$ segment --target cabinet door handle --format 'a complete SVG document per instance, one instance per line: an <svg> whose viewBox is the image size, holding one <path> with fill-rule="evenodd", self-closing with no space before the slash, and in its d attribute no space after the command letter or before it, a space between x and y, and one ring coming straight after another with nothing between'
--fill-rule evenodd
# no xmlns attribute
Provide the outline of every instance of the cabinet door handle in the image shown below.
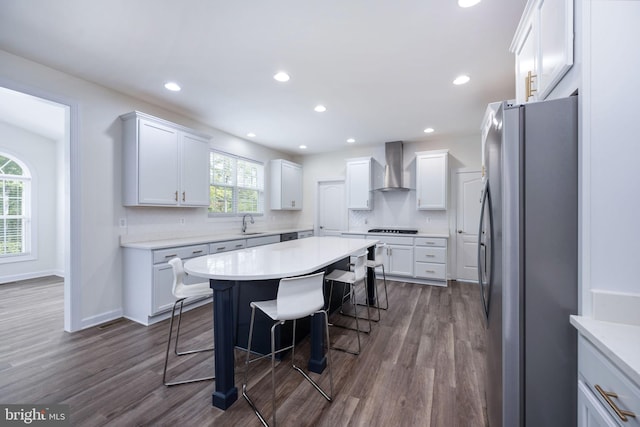
<svg viewBox="0 0 640 427"><path fill-rule="evenodd" d="M170 255L166 255L165 258L170 258L177 257L177 254L168 254Z"/></svg>
<svg viewBox="0 0 640 427"><path fill-rule="evenodd" d="M235 246L236 248L240 248L243 247L243 244L236 244Z"/></svg>
<svg viewBox="0 0 640 427"><path fill-rule="evenodd" d="M175 194L175 200L177 203L178 199L178 191L176 191Z"/></svg>
<svg viewBox="0 0 640 427"><path fill-rule="evenodd" d="M421 205L421 200L419 197L418 202L418 207L422 206Z"/></svg>
<svg viewBox="0 0 640 427"><path fill-rule="evenodd" d="M196 250L192 251L192 254L198 254L203 252L203 250Z"/></svg>
<svg viewBox="0 0 640 427"><path fill-rule="evenodd" d="M224 250L227 248L225 247L219 247L215 250L220 251Z"/></svg>
<svg viewBox="0 0 640 427"><path fill-rule="evenodd" d="M182 194L182 201L185 202L186 200L186 191L183 191Z"/></svg>
<svg viewBox="0 0 640 427"><path fill-rule="evenodd" d="M435 255L427 254L426 253L426 257L431 258L435 258Z"/></svg>
<svg viewBox="0 0 640 427"><path fill-rule="evenodd" d="M533 89L532 87L533 79L537 78L537 75L532 73L531 71L528 71L527 75L525 78L525 92L526 100L527 102L532 95L533 97L533 93L537 92L537 89Z"/></svg>
<svg viewBox="0 0 640 427"><path fill-rule="evenodd" d="M435 271L433 270L425 270L425 272L430 273L436 274L435 273Z"/></svg>
<svg viewBox="0 0 640 427"><path fill-rule="evenodd" d="M632 417L636 417L635 413L627 410L623 410L619 408L611 398L616 398L619 396L614 392L608 392L603 390L600 386L596 384L595 387L596 389L623 422L628 422L628 416Z"/></svg>

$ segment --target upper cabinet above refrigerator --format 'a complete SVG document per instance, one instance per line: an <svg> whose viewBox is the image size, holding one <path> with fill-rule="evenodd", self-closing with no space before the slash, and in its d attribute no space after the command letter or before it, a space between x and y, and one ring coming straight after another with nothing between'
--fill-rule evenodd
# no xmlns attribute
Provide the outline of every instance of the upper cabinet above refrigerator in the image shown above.
<svg viewBox="0 0 640 427"><path fill-rule="evenodd" d="M546 99L554 88L573 64L574 29L573 24L574 17L573 0L529 0L527 3L509 50L515 54L516 90L516 104Z"/></svg>

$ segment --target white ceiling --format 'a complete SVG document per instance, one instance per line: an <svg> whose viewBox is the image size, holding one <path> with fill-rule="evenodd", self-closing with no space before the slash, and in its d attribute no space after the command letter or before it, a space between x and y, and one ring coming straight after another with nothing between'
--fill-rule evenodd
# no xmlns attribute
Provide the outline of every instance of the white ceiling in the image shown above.
<svg viewBox="0 0 640 427"><path fill-rule="evenodd" d="M66 127L66 110L68 107L36 97L4 88L0 87L0 122L4 122L52 140L59 141L65 137Z"/></svg>
<svg viewBox="0 0 640 427"><path fill-rule="evenodd" d="M526 0L483 0L479 5L466 9L457 6L457 0L252 0L236 1L204 0L1 0L0 5L0 48L15 54L176 111L244 139L249 131L256 134L255 142L300 155L299 144L308 145L307 154L344 148L348 137L356 138L356 144L377 144L391 140L420 141L478 134L486 103L514 97L514 59L508 49ZM288 83L277 83L271 76L284 69L292 76ZM463 72L472 78L469 84L455 87L451 81ZM162 87L169 80L177 81L184 90L173 94ZM315 113L315 104L326 104L326 113ZM422 131L431 126L437 131L428 136Z"/></svg>

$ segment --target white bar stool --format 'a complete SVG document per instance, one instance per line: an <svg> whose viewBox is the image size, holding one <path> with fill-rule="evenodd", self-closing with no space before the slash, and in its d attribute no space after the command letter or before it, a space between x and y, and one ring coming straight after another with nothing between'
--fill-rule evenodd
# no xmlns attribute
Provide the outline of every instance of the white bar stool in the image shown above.
<svg viewBox="0 0 640 427"><path fill-rule="evenodd" d="M295 340L296 320L316 314L323 314L325 318L325 327L327 347L329 343L328 315L324 309L323 278L324 272L311 275L284 279L280 279L276 300L250 302L252 310L242 391L243 396L264 426L268 426L267 422L248 395L248 374L250 363L271 356L272 401L273 411L272 419L274 427L276 426L275 354L290 349L292 349L291 357L292 367L303 375L327 401L331 402L333 393L332 366L330 349L327 350L330 386L331 395L329 395L299 367L295 365ZM250 360L251 347L256 307L274 321L271 331L271 353ZM293 336L292 345L276 351L275 346L275 330L278 325L282 325L288 320L293 320Z"/></svg>
<svg viewBox="0 0 640 427"><path fill-rule="evenodd" d="M378 243L375 248L375 260L367 260L366 263L367 267L374 270L374 275L377 276L375 269L378 267L382 267L383 278L385 297L385 307L381 306L379 301L377 289L377 279L374 286L375 288L376 300L378 308L384 310L388 310L388 296L386 276L384 265L384 250L386 247L385 243Z"/></svg>
<svg viewBox="0 0 640 427"><path fill-rule="evenodd" d="M335 324L331 324L334 326L356 331L358 350L354 351L336 346L330 348L356 355L360 354L361 346L360 333L370 333L372 329L371 322L371 317L369 311L366 277L366 264L367 252L364 253L353 256L354 260L351 271L336 269L331 272L326 276L325 280L331 281L330 293L327 311L330 307L332 298L334 283L339 282L349 286L344 287L341 303L340 314L347 315L355 318L356 328ZM359 285L363 285L367 312L367 319L369 326L369 330L361 330L359 326L358 305L355 293ZM346 299L350 299L354 308L354 316L350 315L343 312L344 303Z"/></svg>
<svg viewBox="0 0 640 427"><path fill-rule="evenodd" d="M204 377L200 378L167 382L167 370L175 313L178 303L180 306L174 351L176 356L180 356L208 351L213 351L213 347L179 352L178 347L179 335L184 301L188 298L212 297L213 291L210 287L208 282L204 282L195 284L185 285L184 280L184 272L182 260L179 258L173 258L168 262L172 267L174 279L173 281L172 292L176 300L173 306L172 311L163 373L163 385L170 386L215 379L215 376Z"/></svg>

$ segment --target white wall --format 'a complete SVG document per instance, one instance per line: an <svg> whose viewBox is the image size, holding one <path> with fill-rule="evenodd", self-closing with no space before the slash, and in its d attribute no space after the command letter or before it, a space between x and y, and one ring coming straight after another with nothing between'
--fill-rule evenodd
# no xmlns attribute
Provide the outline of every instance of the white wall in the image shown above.
<svg viewBox="0 0 640 427"><path fill-rule="evenodd" d="M31 248L34 259L0 264L0 283L4 283L24 279L62 273L62 264L58 263L57 253L60 247L60 242L57 235L58 211L58 203L57 198L59 182L56 178L58 173L57 160L57 142L0 121L0 152L4 152L19 159L25 163L31 173L32 215L32 232L35 238L35 245Z"/></svg>
<svg viewBox="0 0 640 427"><path fill-rule="evenodd" d="M213 145L224 150L262 160L279 157L287 158L284 154L269 150L250 142L231 137L179 114L44 66L0 50L0 83L14 90L28 89L41 94L50 94L52 98L64 99L77 106L80 174L80 223L71 226L79 229L79 247L73 248L79 253L80 267L80 277L74 278L80 282L81 295L79 299L81 326L85 327L120 316L122 311L122 263L119 239L121 233L172 231L176 229L179 217L185 217L188 227L208 226L205 209L166 209L123 208L121 201L121 123L119 116L135 109L213 135ZM296 222L299 215L270 211L267 217L275 223L283 222L281 215ZM118 220L125 217L131 223L126 230L120 229Z"/></svg>
<svg viewBox="0 0 640 427"><path fill-rule="evenodd" d="M403 192L374 192L374 208L370 211L350 211L349 216L349 229L354 232L378 226L392 226L415 227L422 231L446 231L449 227L449 217L455 213L455 202L451 196L452 185L450 187L449 208L448 212L434 211L416 211L415 191ZM303 211L301 220L305 223L313 223L316 209L316 188L318 180L345 176L345 160L349 158L372 156L377 163L377 167L381 168L386 164L385 157L384 143L376 145L362 146L346 146L343 151L306 156L302 159L304 170L304 192ZM480 130L478 134L457 138L433 138L427 141L403 143L404 185L415 190L415 152L449 148L449 164L450 170L462 168L473 168L481 170Z"/></svg>

